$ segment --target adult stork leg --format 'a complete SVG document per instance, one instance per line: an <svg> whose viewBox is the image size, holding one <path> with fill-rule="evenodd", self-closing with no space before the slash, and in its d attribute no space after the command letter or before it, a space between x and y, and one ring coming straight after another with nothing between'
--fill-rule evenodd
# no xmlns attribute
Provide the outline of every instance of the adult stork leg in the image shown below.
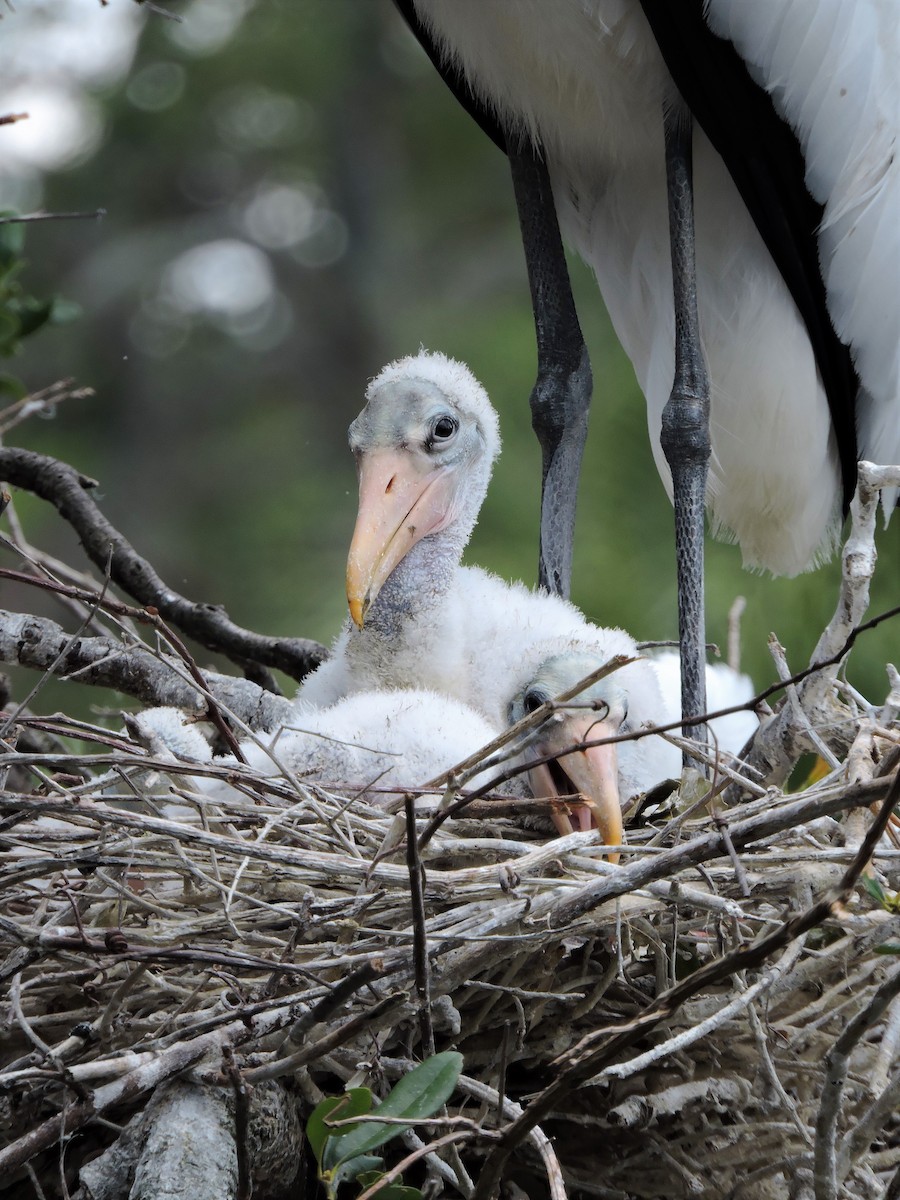
<svg viewBox="0 0 900 1200"><path fill-rule="evenodd" d="M577 487L586 434L592 387L591 367L576 312L547 167L540 153L529 146L509 155L534 311L539 372L531 396L532 423L542 449L542 491L539 584L552 592L568 597L570 589Z"/></svg>
<svg viewBox="0 0 900 1200"><path fill-rule="evenodd" d="M667 183L675 314L675 375L672 392L662 414L661 442L673 478L682 686L682 713L686 718L706 713L704 574L704 518L707 471L710 454L709 419L709 379L700 341L696 288L692 173L692 118L684 109L674 107L665 113ZM691 724L683 726L686 735L706 740L706 725Z"/></svg>

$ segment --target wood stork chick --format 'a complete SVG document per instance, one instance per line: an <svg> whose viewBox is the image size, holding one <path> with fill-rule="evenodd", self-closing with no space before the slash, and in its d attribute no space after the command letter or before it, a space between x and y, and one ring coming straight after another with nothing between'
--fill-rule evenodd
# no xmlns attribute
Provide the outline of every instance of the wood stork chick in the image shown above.
<svg viewBox="0 0 900 1200"><path fill-rule="evenodd" d="M665 721L666 712L655 671L646 661L641 660L625 666L590 686L552 715L529 744L525 755L536 762L528 774L533 794L547 798L579 796L579 801L553 813L553 822L560 833L597 826L605 844L615 846L624 842L622 808L633 798L679 772L680 753L660 737L652 736L632 742L592 744ZM572 646L545 659L509 706L510 721L516 721L570 689L608 661L593 648ZM618 861L618 853L612 853L609 861Z"/></svg>
<svg viewBox="0 0 900 1200"><path fill-rule="evenodd" d="M522 648L550 635L585 625L583 616L565 600L506 583L479 568L460 567L461 554L474 528L500 444L498 418L483 388L465 366L441 354L423 351L388 365L368 387L366 406L350 428L350 441L359 471L359 511L347 561L347 595L352 620L342 631L329 658L301 685L298 700L322 707L357 691L418 686L449 695L480 710L499 729L505 724L507 703L515 688L496 646L512 643L510 654L518 660Z"/></svg>
<svg viewBox="0 0 900 1200"><path fill-rule="evenodd" d="M681 753L660 735L596 746L591 744L680 719L680 664L677 652L641 657L591 685L553 714L526 748L526 758L537 763L528 774L533 795L548 798L580 796L580 801L553 812L553 822L561 834L597 826L606 845L619 845L624 839L621 813L632 800L680 773ZM571 689L615 656L639 654L633 642L621 631L596 628L590 641L560 639L534 647L534 657L545 656L509 705L509 718L512 723ZM716 710L748 702L755 693L750 679L723 664L706 665L706 687ZM755 715L745 712L715 719L709 726L719 751L737 755L757 726Z"/></svg>

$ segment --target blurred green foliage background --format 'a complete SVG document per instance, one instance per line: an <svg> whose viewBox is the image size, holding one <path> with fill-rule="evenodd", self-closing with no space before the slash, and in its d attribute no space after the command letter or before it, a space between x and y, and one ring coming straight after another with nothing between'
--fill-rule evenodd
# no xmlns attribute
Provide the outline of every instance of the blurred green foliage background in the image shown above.
<svg viewBox="0 0 900 1200"><path fill-rule="evenodd" d="M536 579L539 461L526 406L536 364L529 297L505 160L454 102L386 0L168 0L176 22L130 0L33 0L1 18L0 58L7 90L0 111L31 111L30 121L0 128L0 208L107 211L104 218L29 225L27 283L36 296L57 292L82 307L81 319L32 336L13 368L33 391L68 375L97 395L62 406L55 420L21 426L11 440L64 458L100 480L103 510L172 585L193 598L224 604L234 619L257 630L332 639L344 617L343 560L355 513L355 475L345 436L368 381L386 361L426 345L468 361L501 412L505 448L467 558L510 578ZM596 622L622 625L639 638L673 638L677 630L671 509L652 464L642 399L586 268L572 262L576 294L594 365L595 405L581 486L573 597ZM744 573L738 549L708 542L708 636L724 646L728 607L744 594L743 662L760 685L772 678L766 635L776 630L795 669L803 665L836 601L838 564L791 582ZM850 677L877 703L885 694L884 662L897 656L895 621L866 636L854 653ZM900 593L900 519L880 539L881 556L871 612L892 607ZM33 541L77 561L73 540L50 509L25 498L18 503ZM25 138L56 138L56 160L17 148ZM62 102L44 104L61 79L67 80Z"/></svg>

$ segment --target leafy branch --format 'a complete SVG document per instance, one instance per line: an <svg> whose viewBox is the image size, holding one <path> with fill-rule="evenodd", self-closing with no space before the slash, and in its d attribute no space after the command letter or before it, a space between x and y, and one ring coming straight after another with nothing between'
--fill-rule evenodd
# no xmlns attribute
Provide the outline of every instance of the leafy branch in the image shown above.
<svg viewBox="0 0 900 1200"><path fill-rule="evenodd" d="M372 1091L363 1087L349 1089L343 1095L324 1099L313 1111L307 1124L307 1136L319 1166L318 1173L329 1200L334 1200L342 1183L357 1181L367 1194L377 1195L384 1200L422 1200L418 1189L385 1180L383 1187L378 1184L385 1173L383 1158L372 1153L411 1128L418 1121L430 1117L441 1108L453 1092L462 1069L462 1057L458 1052L448 1051L430 1057L400 1080L374 1112Z"/></svg>
<svg viewBox="0 0 900 1200"><path fill-rule="evenodd" d="M31 336L49 323L59 324L73 319L80 312L77 306L56 296L41 298L31 294L20 278L27 264L24 258L25 230L22 220L17 214L7 212L0 214L0 356L8 358L20 353L24 339ZM0 376L0 394L5 393L16 399L25 395L26 389L18 379L5 374Z"/></svg>

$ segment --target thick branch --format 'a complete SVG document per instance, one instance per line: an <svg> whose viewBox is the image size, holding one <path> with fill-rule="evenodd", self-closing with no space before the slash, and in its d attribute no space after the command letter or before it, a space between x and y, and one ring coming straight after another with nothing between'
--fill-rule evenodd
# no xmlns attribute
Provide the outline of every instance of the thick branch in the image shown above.
<svg viewBox="0 0 900 1200"><path fill-rule="evenodd" d="M52 620L0 610L0 661L39 670L51 669L56 676L96 686L108 687L151 705L167 705L200 713L206 710L205 698L183 678L183 665L177 660L154 654L141 644L128 645L115 639L96 636L73 638ZM203 673L206 685L218 704L236 716L253 730L268 730L284 723L291 711L290 702L263 689L251 681L213 673Z"/></svg>
<svg viewBox="0 0 900 1200"><path fill-rule="evenodd" d="M637 860L581 888L571 890L556 901L548 917L555 927L563 929L609 900L661 878L674 878L675 872L690 864L706 862L727 852L722 833L714 828L649 858ZM777 805L748 817L729 822L728 833L735 850L742 850L754 844L768 841L786 829L794 828L823 816L832 815L858 805L865 795L870 803L880 798L897 783L899 775L892 778L880 778L862 785L842 786L826 790L806 792L800 799Z"/></svg>
<svg viewBox="0 0 900 1200"><path fill-rule="evenodd" d="M28 1133L0 1150L0 1178L7 1179L10 1173L59 1141L60 1137L76 1132L97 1116L102 1116L120 1106L131 1104L166 1080L182 1072L208 1053L220 1052L223 1045L239 1046L248 1041L279 1029L290 1022L293 1013L289 1005L252 1017L232 1021L213 1031L183 1042L178 1042L119 1078L98 1088L64 1110L30 1129Z"/></svg>
<svg viewBox="0 0 900 1200"><path fill-rule="evenodd" d="M801 754L808 751L818 753L818 748L805 732L810 726L840 755L845 754L853 737L850 714L838 702L834 687L839 663L852 646L869 603L869 587L876 563L875 530L880 490L900 485L900 466L880 466L861 461L856 493L850 507L851 528L842 553L842 580L836 609L811 658L810 668L818 668L798 687L798 702L808 722L798 723L794 705L788 703L754 735L750 751L742 756L747 766L771 785L783 785Z"/></svg>
<svg viewBox="0 0 900 1200"><path fill-rule="evenodd" d="M817 1200L838 1200L837 1161L837 1125L843 1091L849 1071L851 1053L865 1033L880 1020L885 1010L900 993L900 967L883 982L867 1005L849 1023L826 1056L827 1071L816 1126L815 1162L814 1177Z"/></svg>
<svg viewBox="0 0 900 1200"><path fill-rule="evenodd" d="M222 653L242 667L254 663L281 670L298 681L320 662L326 653L318 643L307 639L262 637L234 624L222 607L190 601L168 587L151 566L108 521L89 494L95 482L59 460L22 449L0 448L0 478L13 486L28 490L49 502L76 531L89 558L105 574L108 569L111 581L141 604L154 607L167 620L207 649Z"/></svg>

